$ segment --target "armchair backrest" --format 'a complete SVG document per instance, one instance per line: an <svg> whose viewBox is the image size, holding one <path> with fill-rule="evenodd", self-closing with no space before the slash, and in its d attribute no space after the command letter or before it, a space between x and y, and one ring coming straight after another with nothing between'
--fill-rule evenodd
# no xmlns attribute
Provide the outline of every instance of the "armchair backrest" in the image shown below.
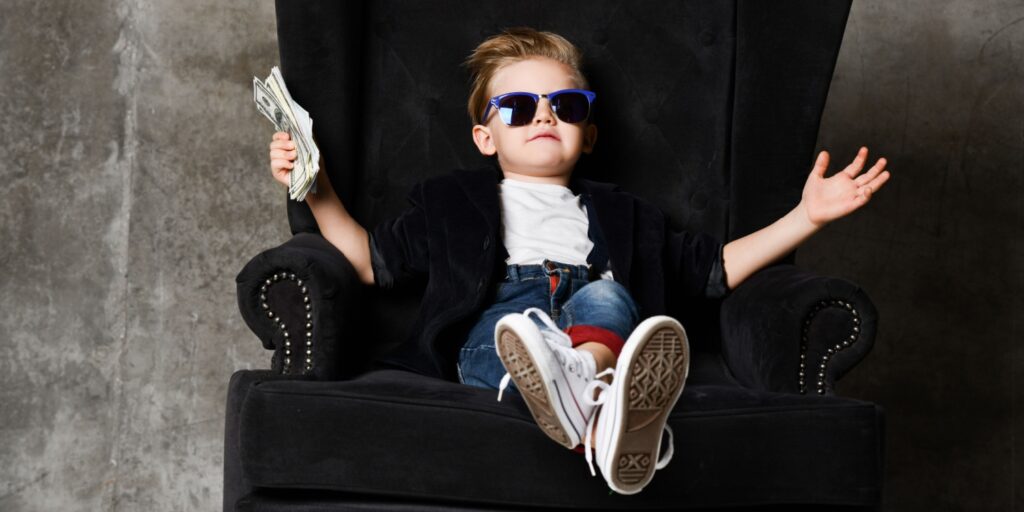
<svg viewBox="0 0 1024 512"><path fill-rule="evenodd" d="M368 228L406 208L404 197L414 183L456 168L475 168L488 163L471 142L471 122L465 110L470 78L460 63L482 40L506 27L524 25L559 33L578 45L585 55L584 71L598 95L595 118L599 131L595 152L582 157L575 172L587 178L613 182L662 208L677 228L705 231L727 242L768 225L797 204L811 164L821 115L849 11L850 0L607 1L577 0L555 2L530 0L383 1L276 1L281 70L295 99L309 110L332 184L355 217ZM306 204L288 200L288 219L293 233L319 231Z"/></svg>

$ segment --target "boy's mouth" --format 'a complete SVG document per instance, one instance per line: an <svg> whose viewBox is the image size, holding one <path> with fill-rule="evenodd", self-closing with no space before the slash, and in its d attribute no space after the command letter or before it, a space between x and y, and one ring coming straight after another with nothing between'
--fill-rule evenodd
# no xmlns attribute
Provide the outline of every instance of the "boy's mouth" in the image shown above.
<svg viewBox="0 0 1024 512"><path fill-rule="evenodd" d="M545 132L532 137L529 141L540 140L545 139L549 139L557 141L561 140L557 136L549 132Z"/></svg>

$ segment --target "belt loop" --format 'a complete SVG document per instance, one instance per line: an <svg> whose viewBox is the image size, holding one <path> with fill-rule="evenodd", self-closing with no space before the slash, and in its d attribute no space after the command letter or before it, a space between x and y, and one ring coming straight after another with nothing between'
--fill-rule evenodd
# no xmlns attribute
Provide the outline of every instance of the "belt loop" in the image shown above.
<svg viewBox="0 0 1024 512"><path fill-rule="evenodd" d="M553 272L557 271L557 265L553 262L551 260L545 259L542 264L542 265L545 270L547 275L551 275Z"/></svg>
<svg viewBox="0 0 1024 512"><path fill-rule="evenodd" d="M552 297L560 280L560 273L556 264L546 258L542 263L542 267L549 280L549 293Z"/></svg>

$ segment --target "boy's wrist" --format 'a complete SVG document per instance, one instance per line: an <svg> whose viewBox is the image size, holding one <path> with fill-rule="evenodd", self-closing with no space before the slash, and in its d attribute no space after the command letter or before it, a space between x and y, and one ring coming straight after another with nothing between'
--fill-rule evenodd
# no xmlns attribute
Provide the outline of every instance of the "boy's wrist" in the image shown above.
<svg viewBox="0 0 1024 512"><path fill-rule="evenodd" d="M325 173L321 171L317 173L316 182L316 193L311 190L307 193L306 198L307 202L310 201L316 202L330 196L333 191Z"/></svg>
<svg viewBox="0 0 1024 512"><path fill-rule="evenodd" d="M822 222L818 223L813 221L810 216L803 201L801 201L794 210L797 217L805 229L813 233L819 230L825 226L828 222Z"/></svg>

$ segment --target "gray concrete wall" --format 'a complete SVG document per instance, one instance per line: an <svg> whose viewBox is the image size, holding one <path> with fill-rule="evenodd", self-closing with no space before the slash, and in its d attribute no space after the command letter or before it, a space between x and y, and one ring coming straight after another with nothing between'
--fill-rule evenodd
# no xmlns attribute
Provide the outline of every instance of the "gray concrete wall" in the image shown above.
<svg viewBox="0 0 1024 512"><path fill-rule="evenodd" d="M233 277L251 256L288 235L282 190L270 182L264 155L269 124L255 115L250 94L253 73L266 73L277 60L273 2L143 1L126 0L40 2L3 0L0 12L0 148L0 410L0 511L101 510L216 510L221 502L224 398L227 380L235 369L266 366L268 359L237 313Z"/></svg>
<svg viewBox="0 0 1024 512"><path fill-rule="evenodd" d="M902 1L894 2L854 1L821 126L818 148L833 151L836 171L847 165L860 145L868 146L872 163L879 156L887 157L894 177L867 207L827 227L797 252L797 265L827 274L843 276L865 287L881 314L876 346L868 358L839 383L839 393L881 403L887 414L886 510L1024 511L1024 230L1024 3L1020 0L950 1Z"/></svg>
<svg viewBox="0 0 1024 512"><path fill-rule="evenodd" d="M273 3L130 0L39 2L5 0L0 6L0 150L0 490L0 510L214 510L220 507L224 395L228 378L238 368L266 367L268 359L236 311L233 277L249 258L288 237L282 189L270 179L264 155L269 127L251 105L251 76L266 73L277 59ZM798 265L859 283L870 293L882 315L875 352L840 383L840 393L881 403L888 414L886 510L1024 510L1022 292L1024 288L1024 64L1024 2L1006 0L921 2L855 2L823 120L819 147L833 152L833 172L846 164L861 144L888 158L894 178L868 207L826 228L798 251Z"/></svg>

